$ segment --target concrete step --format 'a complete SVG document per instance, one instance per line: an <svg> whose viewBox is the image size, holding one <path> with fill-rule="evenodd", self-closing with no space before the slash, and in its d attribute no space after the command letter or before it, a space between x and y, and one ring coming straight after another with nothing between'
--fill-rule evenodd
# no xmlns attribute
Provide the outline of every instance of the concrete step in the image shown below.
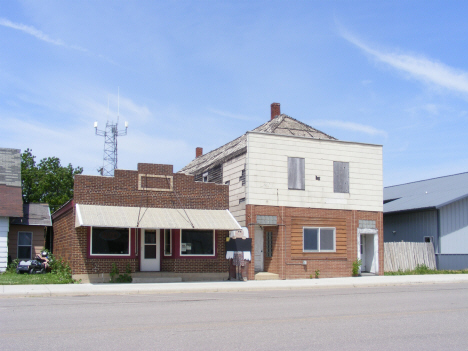
<svg viewBox="0 0 468 351"><path fill-rule="evenodd" d="M279 280L279 274L272 273L266 272L260 272L255 274L255 280Z"/></svg>

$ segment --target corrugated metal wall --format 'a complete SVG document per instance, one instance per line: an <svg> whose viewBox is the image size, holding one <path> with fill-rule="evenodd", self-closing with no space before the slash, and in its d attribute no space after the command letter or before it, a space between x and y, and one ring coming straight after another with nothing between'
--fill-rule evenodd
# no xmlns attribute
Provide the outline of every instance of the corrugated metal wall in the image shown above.
<svg viewBox="0 0 468 351"><path fill-rule="evenodd" d="M455 270L468 269L468 254L440 254L436 256L438 269L443 270Z"/></svg>
<svg viewBox="0 0 468 351"><path fill-rule="evenodd" d="M440 209L441 243L441 253L446 254L468 254L468 197L445 206Z"/></svg>
<svg viewBox="0 0 468 351"><path fill-rule="evenodd" d="M397 214L384 214L384 242L397 242L401 241L410 242L423 242L425 236L432 236L434 241L435 252L437 252L437 210L425 210L427 211L408 212ZM396 234L392 234L394 230Z"/></svg>

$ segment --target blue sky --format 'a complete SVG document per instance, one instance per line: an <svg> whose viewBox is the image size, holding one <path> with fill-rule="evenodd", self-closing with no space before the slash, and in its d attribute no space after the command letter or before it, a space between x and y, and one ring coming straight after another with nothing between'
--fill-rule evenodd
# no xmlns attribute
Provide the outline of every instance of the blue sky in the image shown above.
<svg viewBox="0 0 468 351"><path fill-rule="evenodd" d="M384 186L468 171L467 139L468 111L468 20L468 1L421 1L35 1L4 1L0 8L0 147L31 148L37 159L56 155L65 164L84 167L84 174L96 174L102 163L104 139L94 134L94 120L102 130L107 120L116 122L118 109L117 96L120 91L120 126L129 121L128 135L118 139L119 168L136 169L137 162L173 164L176 172L194 158L197 145L208 152L269 120L271 102L281 102L281 111L342 140L383 144Z"/></svg>

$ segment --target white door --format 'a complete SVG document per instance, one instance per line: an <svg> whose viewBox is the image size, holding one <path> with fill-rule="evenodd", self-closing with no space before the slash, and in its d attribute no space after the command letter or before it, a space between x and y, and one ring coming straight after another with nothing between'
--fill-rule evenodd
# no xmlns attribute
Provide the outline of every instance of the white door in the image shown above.
<svg viewBox="0 0 468 351"><path fill-rule="evenodd" d="M263 230L259 227L255 227L254 248L254 268L256 272L262 272L264 269L263 245Z"/></svg>
<svg viewBox="0 0 468 351"><path fill-rule="evenodd" d="M141 254L140 271L160 271L160 250L159 246L160 240L160 230L159 229L155 230L142 230L141 247Z"/></svg>

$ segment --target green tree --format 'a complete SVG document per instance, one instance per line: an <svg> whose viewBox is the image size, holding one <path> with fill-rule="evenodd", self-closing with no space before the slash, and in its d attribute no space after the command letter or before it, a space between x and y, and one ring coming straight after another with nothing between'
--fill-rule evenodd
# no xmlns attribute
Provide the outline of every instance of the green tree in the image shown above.
<svg viewBox="0 0 468 351"><path fill-rule="evenodd" d="M56 211L61 206L73 197L74 181L74 175L83 173L83 167L78 167L74 168L70 163L68 166L61 166L59 157L53 157L43 158L37 165L32 150L28 149L21 154L22 159L21 166L23 201L26 203L48 203L52 212Z"/></svg>

